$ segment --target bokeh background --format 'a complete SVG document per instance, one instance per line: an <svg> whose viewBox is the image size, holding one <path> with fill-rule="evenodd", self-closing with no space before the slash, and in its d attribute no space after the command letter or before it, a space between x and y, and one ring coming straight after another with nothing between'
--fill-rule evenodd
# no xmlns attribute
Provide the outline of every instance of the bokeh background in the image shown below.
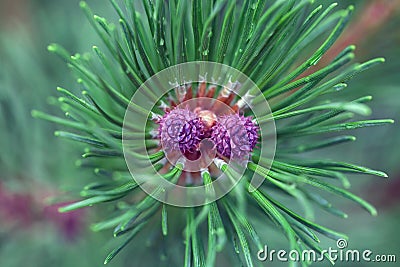
<svg viewBox="0 0 400 267"><path fill-rule="evenodd" d="M104 211L100 208L91 208L65 214L57 213L58 207L72 200L81 187L94 179L93 174L78 167L81 147L71 142L57 139L54 135L55 126L50 123L33 119L30 114L33 108L61 115L59 108L54 106L57 97L56 86L79 89L66 65L61 60L47 52L47 45L54 42L62 44L69 52L90 52L92 45L101 43L80 10L78 0L0 0L0 267L40 266L101 266L104 258L113 246L111 233L94 233L90 231L90 223L95 221ZM364 129L356 132L359 141L348 146L344 145L325 151L329 157L349 161L385 171L389 174L389 179L364 176L351 177L353 191L378 207L379 217L372 217L360 209L340 200L336 204L351 216L346 220L328 218L321 213L320 223L329 222L334 229L348 233L350 238L349 247L353 249L369 249L378 254L396 254L398 264L337 263L337 266L398 266L400 259L400 238L398 231L400 220L400 130L398 123L391 126ZM346 32L329 54L325 56L326 61L342 48L350 44L357 44L357 60L361 61L380 56L386 57L386 63L358 76L350 82L348 90L339 96L345 98L372 95L373 118L393 118L398 122L400 107L400 0L343 0L338 4L344 7L354 3L356 11ZM132 257L128 247L110 266L140 266L146 257L152 257L155 252L144 249L140 259ZM87 0L96 13L111 19L116 17L108 1L104 0ZM332 1L318 0L316 2L327 3ZM325 262L314 266L328 266Z"/></svg>

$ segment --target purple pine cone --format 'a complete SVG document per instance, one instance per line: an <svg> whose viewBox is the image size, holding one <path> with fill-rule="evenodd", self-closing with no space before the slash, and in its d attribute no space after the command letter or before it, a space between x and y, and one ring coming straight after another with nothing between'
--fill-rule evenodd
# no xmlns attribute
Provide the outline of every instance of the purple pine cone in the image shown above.
<svg viewBox="0 0 400 267"><path fill-rule="evenodd" d="M234 115L230 115L219 117L218 122L213 126L211 138L215 145L218 153L223 156L228 158L232 158L241 159L248 157L251 151L253 150L257 143L258 137L258 131L259 127L253 123L251 117L247 117L241 116L237 114L232 114Z"/></svg>
<svg viewBox="0 0 400 267"><path fill-rule="evenodd" d="M160 124L159 129L159 136L161 140L163 147L167 152L175 150L175 151L179 150L183 153L192 153L196 151L199 143L204 138L205 128L204 124L198 116L193 112L186 109L182 109L176 108L163 116L158 123Z"/></svg>

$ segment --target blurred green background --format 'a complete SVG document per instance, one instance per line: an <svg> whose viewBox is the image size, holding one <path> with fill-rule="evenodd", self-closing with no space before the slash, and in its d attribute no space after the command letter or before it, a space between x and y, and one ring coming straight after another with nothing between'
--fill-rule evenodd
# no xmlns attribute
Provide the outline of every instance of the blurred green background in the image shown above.
<svg viewBox="0 0 400 267"><path fill-rule="evenodd" d="M71 53L91 51L92 45L102 44L79 9L78 0L0 0L0 267L18 267L27 265L40 266L101 266L105 256L112 246L111 233L91 233L89 224L95 221L102 208L88 209L66 214L58 214L58 206L71 200L83 185L93 180L93 173L75 167L75 162L80 156L81 148L72 142L58 140L54 135L55 126L49 123L32 119L30 113L33 108L62 116L58 108L53 106L57 95L56 86L79 89L65 63L46 51L47 45L54 42L62 44ZM367 176L352 176L353 191L368 200L378 208L379 216L374 218L355 206L345 206L349 203L340 200L337 204L351 216L346 220L336 219L333 225L330 217L326 217L321 213L320 223L327 222L337 230L348 233L350 238L349 249L371 249L374 253L395 254L400 262L400 243L397 228L400 223L400 128L396 125L386 127L372 128L357 131L358 141L350 146L341 146L325 151L328 157L337 158L386 171L390 178L386 180ZM398 121L400 106L400 0L346 0L340 1L339 6L356 5L356 12L346 34L337 45L336 49L353 43L357 45L357 56L359 61L381 56L387 59L385 64L360 75L350 82L348 91L341 94L343 98L372 95L375 100L371 103L374 118L392 118ZM141 258L130 257L129 246L110 266L138 266L146 258L151 258L154 252L144 250ZM88 1L96 13L111 19L116 16L107 0ZM340 263L335 266L379 266L373 263ZM383 266L399 266L395 264L381 264ZM327 266L325 262L314 266ZM325 3L332 1L316 0Z"/></svg>

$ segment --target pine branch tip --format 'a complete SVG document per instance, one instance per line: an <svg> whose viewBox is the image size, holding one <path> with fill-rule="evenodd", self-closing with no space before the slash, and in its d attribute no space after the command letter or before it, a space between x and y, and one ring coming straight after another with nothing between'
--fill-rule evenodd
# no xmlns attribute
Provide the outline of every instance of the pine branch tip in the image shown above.
<svg viewBox="0 0 400 267"><path fill-rule="evenodd" d="M239 42L237 49L234 44L232 49L230 46L224 48L224 42L236 44L235 38L241 40L241 32L233 32L232 36L222 34L216 51L213 51L209 48L214 45L214 39L218 41L218 32L214 27L213 17L209 18L205 17L206 12L194 5L191 16L188 20L181 20L174 21L175 17L182 17L177 15L185 13L185 1L171 1L171 5L165 6L165 10L152 10L158 6L152 6L154 1L143 1L146 12L138 11L132 1L120 1L126 4L124 11L119 5L117 0L109 0L117 12L119 16L118 20L119 24L114 19L107 21L107 19L94 14L86 1L80 1L79 4L91 24L105 43L100 50L98 46L94 45L90 54L77 54L73 55L60 45L56 44L48 44L47 50L61 57L73 70L78 71L81 78L76 79L80 88L79 93L73 90L69 90L57 87L57 91L62 93L60 97L53 97L54 104L60 107L65 113L68 118L61 118L42 112L34 110L30 111L33 118L39 118L58 123L86 133L83 135L74 134L74 132L54 131L54 135L85 142L85 144L89 144L91 148L95 146L92 150L86 148L81 156L83 158L75 161L75 167L90 167L94 173L100 176L112 177L118 185L124 183L123 187L118 187L116 191L108 192L108 183L92 183L85 189L80 192L80 196L87 199L59 208L58 211L62 213L104 202L119 200L114 196L115 192L126 192L132 189L132 182L125 184L128 178L127 172L123 170L116 164L114 169L113 161L111 165L94 162L88 162L87 158L97 156L119 155L117 150L108 149L108 144L116 144L114 139L119 139L120 133L119 128L113 127L109 127L109 123L103 124L103 121L97 120L99 114L115 124L122 124L121 113L119 109L115 112L110 108L109 110L108 100L116 102L116 99L121 106L130 105L143 113L139 105L129 103L129 99L127 99L128 91L125 92L125 82L132 82L133 86L139 85L148 78L149 74L156 72L168 65L173 65L181 61L191 61L200 57L206 61L219 61L215 59L215 55L226 57L226 61L228 65L236 66L245 73L256 67L252 78L261 84L261 89L266 88L268 89L270 84L274 84L275 80L289 67L290 60L283 61L278 57L272 66L283 66L278 68L276 73L272 73L276 68L271 67L264 72L261 68L269 58L279 54L272 52L270 57L269 50L265 50L261 40L269 34L269 31L264 33L261 26L259 30L257 23L262 21L255 15L261 15L267 5L263 1L250 1L248 2L249 8L255 9L245 16L243 28L248 28L249 33L244 37L243 42ZM344 116L338 116L338 119L327 125L316 125L316 127L310 127L303 130L299 127L300 130L298 135L321 133L355 129L363 127L387 124L393 124L394 120L390 119L358 121L343 121L357 114L367 116L371 114L371 109L363 103L372 100L372 96L367 96L353 101L339 102L332 101L324 106L309 107L311 109L297 109L300 105L304 105L315 97L330 93L334 93L347 87L346 81L356 74L380 63L386 62L384 58L376 58L363 63L353 63L343 75L325 82L324 79L346 64L355 58L356 45L348 45L330 64L321 70L299 80L295 80L283 88L288 90L294 86L300 84L302 90L291 99L277 103L278 110L284 115L290 116L301 114L308 112L318 112L322 110L328 109L331 113L342 112ZM311 64L315 66L331 47L342 32L346 24L350 21L350 17L354 10L354 6L352 5L332 11L333 8L339 6L338 2L324 5L320 4L315 0L307 0L297 4L294 0L289 2L288 7L273 12L281 12L285 19L297 18L297 12L305 22L301 24L303 34L298 36L308 42L308 37L322 27L322 29L333 28L332 32L317 54L313 56L303 65L305 69ZM365 167L358 166L345 162L334 162L330 165L322 161L321 165L327 164L327 170L318 167L312 168L302 168L302 172L316 170L324 175L338 178L341 183L337 186L323 183L308 177L303 179L303 174L293 175L285 169L280 172L263 168L261 160L254 161L258 163L247 162L247 170L254 171L261 167L260 173L285 188L288 192L292 192L297 182L312 185L345 197L358 203L373 216L377 216L377 211L371 204L343 189L349 189L350 185L345 176L333 175L334 172L341 173L349 172L367 174L371 174L388 178L386 173L369 169ZM220 251L224 250L221 242L225 243L230 231L225 232L225 227L218 227L219 221L213 217L219 217L219 207L216 206L216 211L209 212L210 221L214 221L215 226L211 223L214 232L210 232L213 239L211 243L213 250ZM116 219L99 222L90 226L90 229L97 232L107 228L114 228L121 220L122 222L114 231L113 236L117 237L121 236L131 230L125 216L123 220L116 216ZM317 143L313 146L295 147L289 147L285 153L305 151L343 142L357 140L356 136L342 135L323 142ZM273 211L275 205L269 204L268 200L263 201L262 196L264 192L262 188L258 189L251 184L251 179L244 176L246 178L242 188L245 195L249 195L260 202L264 203L263 209L267 211ZM232 22L226 10L231 6L235 7L235 0L231 1L222 0L215 2L222 6L221 13L224 23L233 28L236 24L234 17L236 13L235 9L231 12ZM334 208L330 203L325 204L326 200L322 198L315 201L332 214L347 219L349 216L339 209ZM332 239L341 238L348 240L348 236L312 223L309 224ZM100 73L93 70L91 62L95 58L103 63L111 77L102 77ZM215 160L214 163L221 171L229 176L235 174L235 170L222 160L219 161ZM135 233L121 246L109 253L102 264L107 265L133 237ZM335 29L330 25L317 26L319 20L318 16L322 16L320 17L322 23L325 15L333 19L329 22L337 24ZM289 228L292 224L283 217L276 215L274 219L278 221L284 229ZM116 60L121 66L118 65L118 70L112 71L112 65L108 66L107 58L110 51L115 58L110 58L110 63ZM170 169L172 174L179 173L184 170L184 163L180 162ZM162 231L163 236L167 236L167 216L165 207L162 208L165 213L163 218ZM314 240L313 245L321 242L316 235L311 231L305 237L311 241ZM192 244L185 246L189 248L195 245L195 233L189 232L189 238L185 241ZM280 86L276 86L264 96L268 97L285 91L280 90ZM289 127L286 136L283 134L278 136L283 138L295 136L297 133ZM275 39L279 40L280 36L279 32L272 31L271 44L274 45ZM201 175L204 181L211 181L210 173L202 170ZM151 154L151 160L157 163L157 167L161 168L164 163L160 161L155 161L160 158ZM170 40L163 35L163 32L171 26L172 31ZM290 55L294 60L297 52L296 49L289 46L287 51L290 51ZM306 242L295 246L290 234L288 234L290 241L290 246L300 249ZM121 27L125 35L119 36L121 32L112 31L117 27ZM170 15L171 19L167 22L161 22L164 18L165 14ZM254 36L260 34L260 41L252 43ZM184 33L175 36L175 29L179 30L180 26ZM288 76L288 81L292 81L291 76L296 77L297 70ZM242 224L240 219L230 219L233 223ZM89 111L81 116L75 111L80 111L82 110ZM331 258L324 253L325 257L334 265L336 264ZM187 228L194 220L188 215L188 221ZM97 105L103 95L105 97L104 105L102 100L101 105ZM126 74L123 79L120 84L119 74ZM97 87L104 91L104 95L95 90ZM131 205L124 202L124 204L117 204L117 207ZM251 255L244 249L244 254L245 258ZM311 13L307 16L303 16L302 9L306 12ZM300 96L299 101L295 101L295 96ZM298 70L299 74L303 68L302 64ZM223 200L224 205L229 205L228 201ZM132 54L138 61L131 60ZM194 218L195 213L193 208L191 216ZM227 207L228 213L234 207ZM201 3L206 2L200 0L193 2ZM284 17L287 8L290 12ZM316 122L319 118L318 116L316 121L311 120L310 124ZM290 113L291 109L296 109L296 112ZM234 31L228 27L225 31ZM209 27L207 24L209 19L211 23ZM241 247L247 246L245 241ZM236 252L239 254L239 244ZM266 6L259 6L261 2ZM125 15L129 15L129 19L125 18ZM260 63L256 62L260 56ZM108 134L113 138L106 138ZM324 11L327 5L329 10ZM254 21L255 25L246 26L253 23ZM148 29L153 34L148 34ZM257 156L256 151L252 156ZM158 212L160 207L155 207ZM256 50L253 56L252 50ZM314 94L313 88L317 88ZM153 147L153 143L151 143L151 150ZM249 193L246 193L246 186ZM284 30L286 26L282 24ZM261 66L259 71L257 66ZM284 84L285 79L283 79L282 84ZM297 170L293 167L293 172ZM240 19L238 23L242 24ZM127 43L121 41L130 41ZM263 96L264 91L260 93ZM154 202L145 202L152 204ZM297 227L301 230L304 228ZM286 43L290 45L292 42ZM71 112L71 116L67 111ZM317 199L317 195L313 198Z"/></svg>
<svg viewBox="0 0 400 267"><path fill-rule="evenodd" d="M349 15L354 11L355 7L354 5L349 5L351 6L348 6L347 10L349 11Z"/></svg>
<svg viewBox="0 0 400 267"><path fill-rule="evenodd" d="M88 6L86 2L87 1L80 1L79 4L80 7L83 8L87 8Z"/></svg>
<svg viewBox="0 0 400 267"><path fill-rule="evenodd" d="M32 117L37 118L39 113L41 113L39 111L35 110L31 110L31 115Z"/></svg>
<svg viewBox="0 0 400 267"><path fill-rule="evenodd" d="M54 44L51 44L47 46L47 50L50 52L55 52L57 48L57 45L53 43Z"/></svg>
<svg viewBox="0 0 400 267"><path fill-rule="evenodd" d="M343 188L348 189L352 188L351 187L351 186L350 182L346 181L344 181L342 182Z"/></svg>
<svg viewBox="0 0 400 267"><path fill-rule="evenodd" d="M57 212L58 211L60 213L65 213L69 211L67 208L67 206L62 207L58 208Z"/></svg>
<svg viewBox="0 0 400 267"><path fill-rule="evenodd" d="M378 216L378 213L376 209L374 209L371 211L371 215L375 217Z"/></svg>

